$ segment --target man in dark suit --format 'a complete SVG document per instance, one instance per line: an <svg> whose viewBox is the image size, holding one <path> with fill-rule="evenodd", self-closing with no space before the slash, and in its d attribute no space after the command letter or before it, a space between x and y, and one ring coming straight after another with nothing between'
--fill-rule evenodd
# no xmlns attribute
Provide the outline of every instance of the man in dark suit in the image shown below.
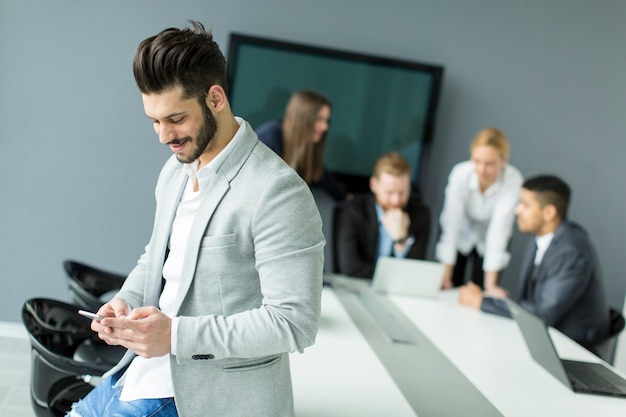
<svg viewBox="0 0 626 417"><path fill-rule="evenodd" d="M609 335L609 312L594 249L585 230L567 219L567 210L570 198L570 189L566 183L554 176L538 176L525 181L516 210L518 226L521 232L534 234L535 238L530 241L525 253L520 275L519 300L520 305L540 318L548 325L556 328L591 351ZM468 285L460 289L460 303L488 312L511 316L503 300L484 296L477 286Z"/></svg>
<svg viewBox="0 0 626 417"><path fill-rule="evenodd" d="M380 157L376 162L370 181L371 194L356 195L346 203L341 214L337 232L336 250L339 272L350 276L372 278L378 256L391 256L418 259L424 259L430 230L430 212L417 196L411 196L410 167L404 158L396 152L390 152Z"/></svg>

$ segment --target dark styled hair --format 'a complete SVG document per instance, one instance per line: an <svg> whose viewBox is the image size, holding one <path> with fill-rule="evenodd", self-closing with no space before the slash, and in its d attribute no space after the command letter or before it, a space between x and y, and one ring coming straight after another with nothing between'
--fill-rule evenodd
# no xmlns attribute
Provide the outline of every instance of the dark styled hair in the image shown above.
<svg viewBox="0 0 626 417"><path fill-rule="evenodd" d="M550 204L555 206L557 212L561 219L566 219L569 204L571 196L571 191L569 186L564 181L557 177L552 175L539 175L525 180L522 187L527 190L531 191L535 193L539 202L543 206Z"/></svg>
<svg viewBox="0 0 626 417"><path fill-rule="evenodd" d="M183 91L183 98L188 99L194 97L203 103L212 85L219 85L226 91L227 87L226 76L226 64L225 59L217 44L213 39L211 32L207 31L201 23L194 21L190 21L191 27L183 29L169 28L162 31L157 35L149 37L140 43L133 60L133 71L136 83L140 91L145 94L160 93L180 85Z"/></svg>

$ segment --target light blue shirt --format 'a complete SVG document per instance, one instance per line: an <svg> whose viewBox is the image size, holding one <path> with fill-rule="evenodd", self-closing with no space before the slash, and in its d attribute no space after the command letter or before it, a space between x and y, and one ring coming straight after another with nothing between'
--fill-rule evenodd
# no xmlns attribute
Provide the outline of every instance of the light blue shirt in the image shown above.
<svg viewBox="0 0 626 417"><path fill-rule="evenodd" d="M399 258L405 258L412 245L409 241L403 251L399 252L394 249L393 241L391 237L385 228L382 222L382 218L384 214L382 207L377 203L375 205L378 223L378 248L377 252L379 257L384 256L384 257L393 256Z"/></svg>

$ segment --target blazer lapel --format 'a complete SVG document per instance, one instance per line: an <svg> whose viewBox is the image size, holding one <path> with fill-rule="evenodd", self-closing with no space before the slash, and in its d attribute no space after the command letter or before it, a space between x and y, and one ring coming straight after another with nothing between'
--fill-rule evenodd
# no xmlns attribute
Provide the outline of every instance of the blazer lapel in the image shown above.
<svg viewBox="0 0 626 417"><path fill-rule="evenodd" d="M210 192L205 192L195 217L191 228L183 265L183 268L175 305L175 310L178 311L189 289L194 277L200 247L208 225L216 209L229 188L229 182L222 176L218 172L211 180L207 188L211 190Z"/></svg>
<svg viewBox="0 0 626 417"><path fill-rule="evenodd" d="M145 305L158 305L158 303L161 291L163 267L173 220L183 191L188 177L181 164L169 183L168 183L163 196L158 202L153 237L150 243L152 247L150 251L154 254L160 254L160 257L149 262L147 272L148 279L147 279L145 295Z"/></svg>
<svg viewBox="0 0 626 417"><path fill-rule="evenodd" d="M256 135L249 124L243 120L238 118L240 127L233 139L233 147L226 156L215 169L215 173L204 194L192 226L185 256L182 274L174 309L178 312L194 278L200 247L210 222L217 208L230 188L230 184L244 164L258 142Z"/></svg>
<svg viewBox="0 0 626 417"><path fill-rule="evenodd" d="M519 288L518 293L521 298L525 294L526 288L528 284L528 280L532 277L529 276L534 266L534 260L536 252L536 244L534 236L528 243L524 255L524 257L520 271Z"/></svg>

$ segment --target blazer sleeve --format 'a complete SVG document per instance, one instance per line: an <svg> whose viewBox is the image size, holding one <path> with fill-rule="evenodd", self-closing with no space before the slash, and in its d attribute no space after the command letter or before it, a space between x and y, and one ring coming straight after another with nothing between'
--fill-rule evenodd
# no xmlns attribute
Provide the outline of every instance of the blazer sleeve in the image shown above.
<svg viewBox="0 0 626 417"><path fill-rule="evenodd" d="M343 206L338 224L336 248L338 264L340 273L351 276L365 278L372 278L374 271L374 260L367 254L375 244L377 236L377 231L373 230L367 215L367 201L363 201L359 196L355 196L354 200L350 202L346 202Z"/></svg>
<svg viewBox="0 0 626 417"><path fill-rule="evenodd" d="M426 252L430 234L431 223L430 210L420 201L415 199L414 203L409 206L409 214L411 223L409 230L410 230L409 234L413 236L415 240L406 257L414 259L426 259Z"/></svg>
<svg viewBox="0 0 626 417"><path fill-rule="evenodd" d="M489 313L511 318L512 316L505 301L503 299L488 297L484 297L480 307L482 311Z"/></svg>

